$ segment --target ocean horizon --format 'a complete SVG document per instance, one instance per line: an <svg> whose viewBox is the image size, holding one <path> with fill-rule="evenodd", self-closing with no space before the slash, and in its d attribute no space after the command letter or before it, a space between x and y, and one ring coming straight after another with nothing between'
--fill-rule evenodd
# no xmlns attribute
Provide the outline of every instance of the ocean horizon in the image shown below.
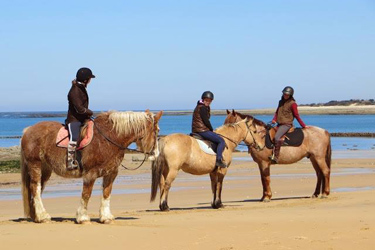
<svg viewBox="0 0 375 250"><path fill-rule="evenodd" d="M52 112L0 112L0 147L9 147L19 145L23 129L27 127L35 124L41 121L57 121L63 124L67 113L59 110ZM326 129L329 133L375 133L375 115L302 115L301 117L307 125L316 126ZM190 114L171 114L166 112L159 121L160 135L166 135L174 133L190 134L191 130L191 124L192 118ZM332 146L333 150L375 150L375 138L345 137L332 137ZM216 128L224 124L225 115L213 115L211 118L212 127ZM254 117L266 123L272 120L273 115L254 115ZM246 150L245 147L238 146L240 151ZM299 128L299 124L295 122L295 126Z"/></svg>

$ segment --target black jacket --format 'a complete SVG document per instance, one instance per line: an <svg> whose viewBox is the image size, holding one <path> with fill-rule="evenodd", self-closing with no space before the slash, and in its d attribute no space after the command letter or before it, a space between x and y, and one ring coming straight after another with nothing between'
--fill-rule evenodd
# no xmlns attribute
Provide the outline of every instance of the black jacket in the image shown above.
<svg viewBox="0 0 375 250"><path fill-rule="evenodd" d="M68 94L69 107L68 111L67 118L65 121L66 124L73 122L77 122L78 121L82 123L93 115L93 112L89 109L88 108L89 103L89 99L85 85L75 81L74 80L71 88Z"/></svg>
<svg viewBox="0 0 375 250"><path fill-rule="evenodd" d="M192 127L192 131L193 133L197 133L209 131L213 131L213 129L209 119L210 119L210 107L205 105L199 101L198 101L197 105L193 113Z"/></svg>

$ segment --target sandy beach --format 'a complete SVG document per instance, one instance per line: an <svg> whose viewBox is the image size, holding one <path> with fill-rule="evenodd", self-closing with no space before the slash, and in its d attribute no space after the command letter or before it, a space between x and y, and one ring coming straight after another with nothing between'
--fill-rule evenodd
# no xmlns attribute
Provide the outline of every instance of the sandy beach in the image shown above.
<svg viewBox="0 0 375 250"><path fill-rule="evenodd" d="M159 212L158 201L150 204L150 163L148 162L137 171L121 170L115 183L111 203L111 210L117 221L108 225L98 224L98 213L100 202L100 181L98 181L89 205L90 224L81 225L75 224L75 212L79 205L81 185L81 179L66 179L53 175L45 191L44 204L52 219L50 223L37 224L24 219L22 204L20 197L20 173L0 174L1 199L0 204L0 241L3 249L100 249L104 248L117 249L217 249L223 250L236 249L373 249L375 242L375 151L368 151L363 154L366 158L336 159L333 151L333 158L331 180L331 195L326 199L311 199L316 180L314 171L309 161L305 159L296 164L271 166L273 200L268 203L259 202L262 190L258 168L247 153L235 153L235 157L224 182L223 201L225 208L216 210L210 208L211 195L209 176L194 176L180 172L172 187L169 199L170 212ZM135 167L140 163L131 160L138 155L127 155L123 163L128 167ZM56 191L70 191L61 194ZM13 198L9 194L16 194Z"/></svg>

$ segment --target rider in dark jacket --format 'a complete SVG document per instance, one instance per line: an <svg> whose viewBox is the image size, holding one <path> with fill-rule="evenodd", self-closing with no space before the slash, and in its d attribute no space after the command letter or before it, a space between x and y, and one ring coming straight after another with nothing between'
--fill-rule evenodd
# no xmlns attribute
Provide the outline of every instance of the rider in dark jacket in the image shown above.
<svg viewBox="0 0 375 250"><path fill-rule="evenodd" d="M197 103L197 105L193 113L192 126L192 132L201 135L205 139L217 144L216 167L224 168L228 166L223 162L222 155L223 151L225 147L225 143L224 139L214 132L212 126L210 122L210 105L214 97L213 93L209 91L205 91L202 95L200 100Z"/></svg>
<svg viewBox="0 0 375 250"><path fill-rule="evenodd" d="M92 71L88 68L81 68L77 71L76 78L72 82L72 86L68 94L69 107L67 117L65 123L68 128L70 136L70 140L68 146L67 169L72 170L78 168L78 163L75 158L75 153L77 142L79 138L80 128L85 121L91 117L93 113L88 107L89 103L89 99L88 94L86 89L92 78L96 78L92 73Z"/></svg>

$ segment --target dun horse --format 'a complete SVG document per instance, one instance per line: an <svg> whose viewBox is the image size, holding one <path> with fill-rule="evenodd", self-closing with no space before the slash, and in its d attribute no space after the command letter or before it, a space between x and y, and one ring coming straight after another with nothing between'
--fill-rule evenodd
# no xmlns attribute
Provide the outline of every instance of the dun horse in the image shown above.
<svg viewBox="0 0 375 250"><path fill-rule="evenodd" d="M309 126L309 128L303 128L304 139L301 145L297 147L285 146L281 147L280 155L278 161L279 164L291 164L296 162L305 157L309 158L315 170L317 178L316 187L312 197L318 197L322 192L322 197L327 197L330 193L330 178L331 156L331 146L329 133L324 129L317 127ZM270 168L271 162L268 157L272 154L272 150L265 148L261 151L257 151L252 148L249 148L249 152L254 160L259 166L263 188L263 195L260 201L270 201L272 194L270 186ZM241 113L233 111L231 112L227 110L227 116L224 123L232 123L251 116L241 114ZM266 124L259 120L255 119L254 124L255 122L258 132L266 131ZM263 144L265 141L265 133L262 142Z"/></svg>
<svg viewBox="0 0 375 250"><path fill-rule="evenodd" d="M213 199L211 205L214 208L219 208L223 206L221 199L223 180L227 172L227 168L215 169L215 162L216 156L205 153L200 148L196 139L184 134L171 134L159 140L158 146L159 154L152 165L152 177L151 202L155 199L158 187L160 187L160 200L159 207L161 211L169 211L168 200L168 196L172 183L176 177L179 170L181 169L185 172L196 175L210 174ZM255 127L253 123L253 119L245 119L236 123L224 125L214 131L221 135L225 141L227 146L223 153L224 160L229 166L232 159L232 153L238 144L243 141L250 147L261 147L264 145L259 145L260 136L255 132Z"/></svg>
<svg viewBox="0 0 375 250"><path fill-rule="evenodd" d="M81 162L82 168L70 171L66 169L66 149L57 147L56 144L56 136L62 125L57 122L41 122L25 129L21 142L22 186L24 210L25 216L36 222L44 222L51 219L50 215L46 212L42 202L41 195L49 178L53 172L61 176L68 178L83 178L83 188L81 202L76 214L76 219L77 223L89 222L90 219L87 213L87 207L92 191L95 180L100 177L103 177L103 195L99 212L100 222L105 223L109 223L115 219L110 210L110 197L113 183L118 173L118 168L124 156L125 150L131 143L137 141L137 145L141 145L141 150L146 153L151 153L154 149L159 131L158 122L162 114L162 111L155 115L148 111L144 112L106 112L98 115L94 122L94 136L90 144L81 150Z"/></svg>

